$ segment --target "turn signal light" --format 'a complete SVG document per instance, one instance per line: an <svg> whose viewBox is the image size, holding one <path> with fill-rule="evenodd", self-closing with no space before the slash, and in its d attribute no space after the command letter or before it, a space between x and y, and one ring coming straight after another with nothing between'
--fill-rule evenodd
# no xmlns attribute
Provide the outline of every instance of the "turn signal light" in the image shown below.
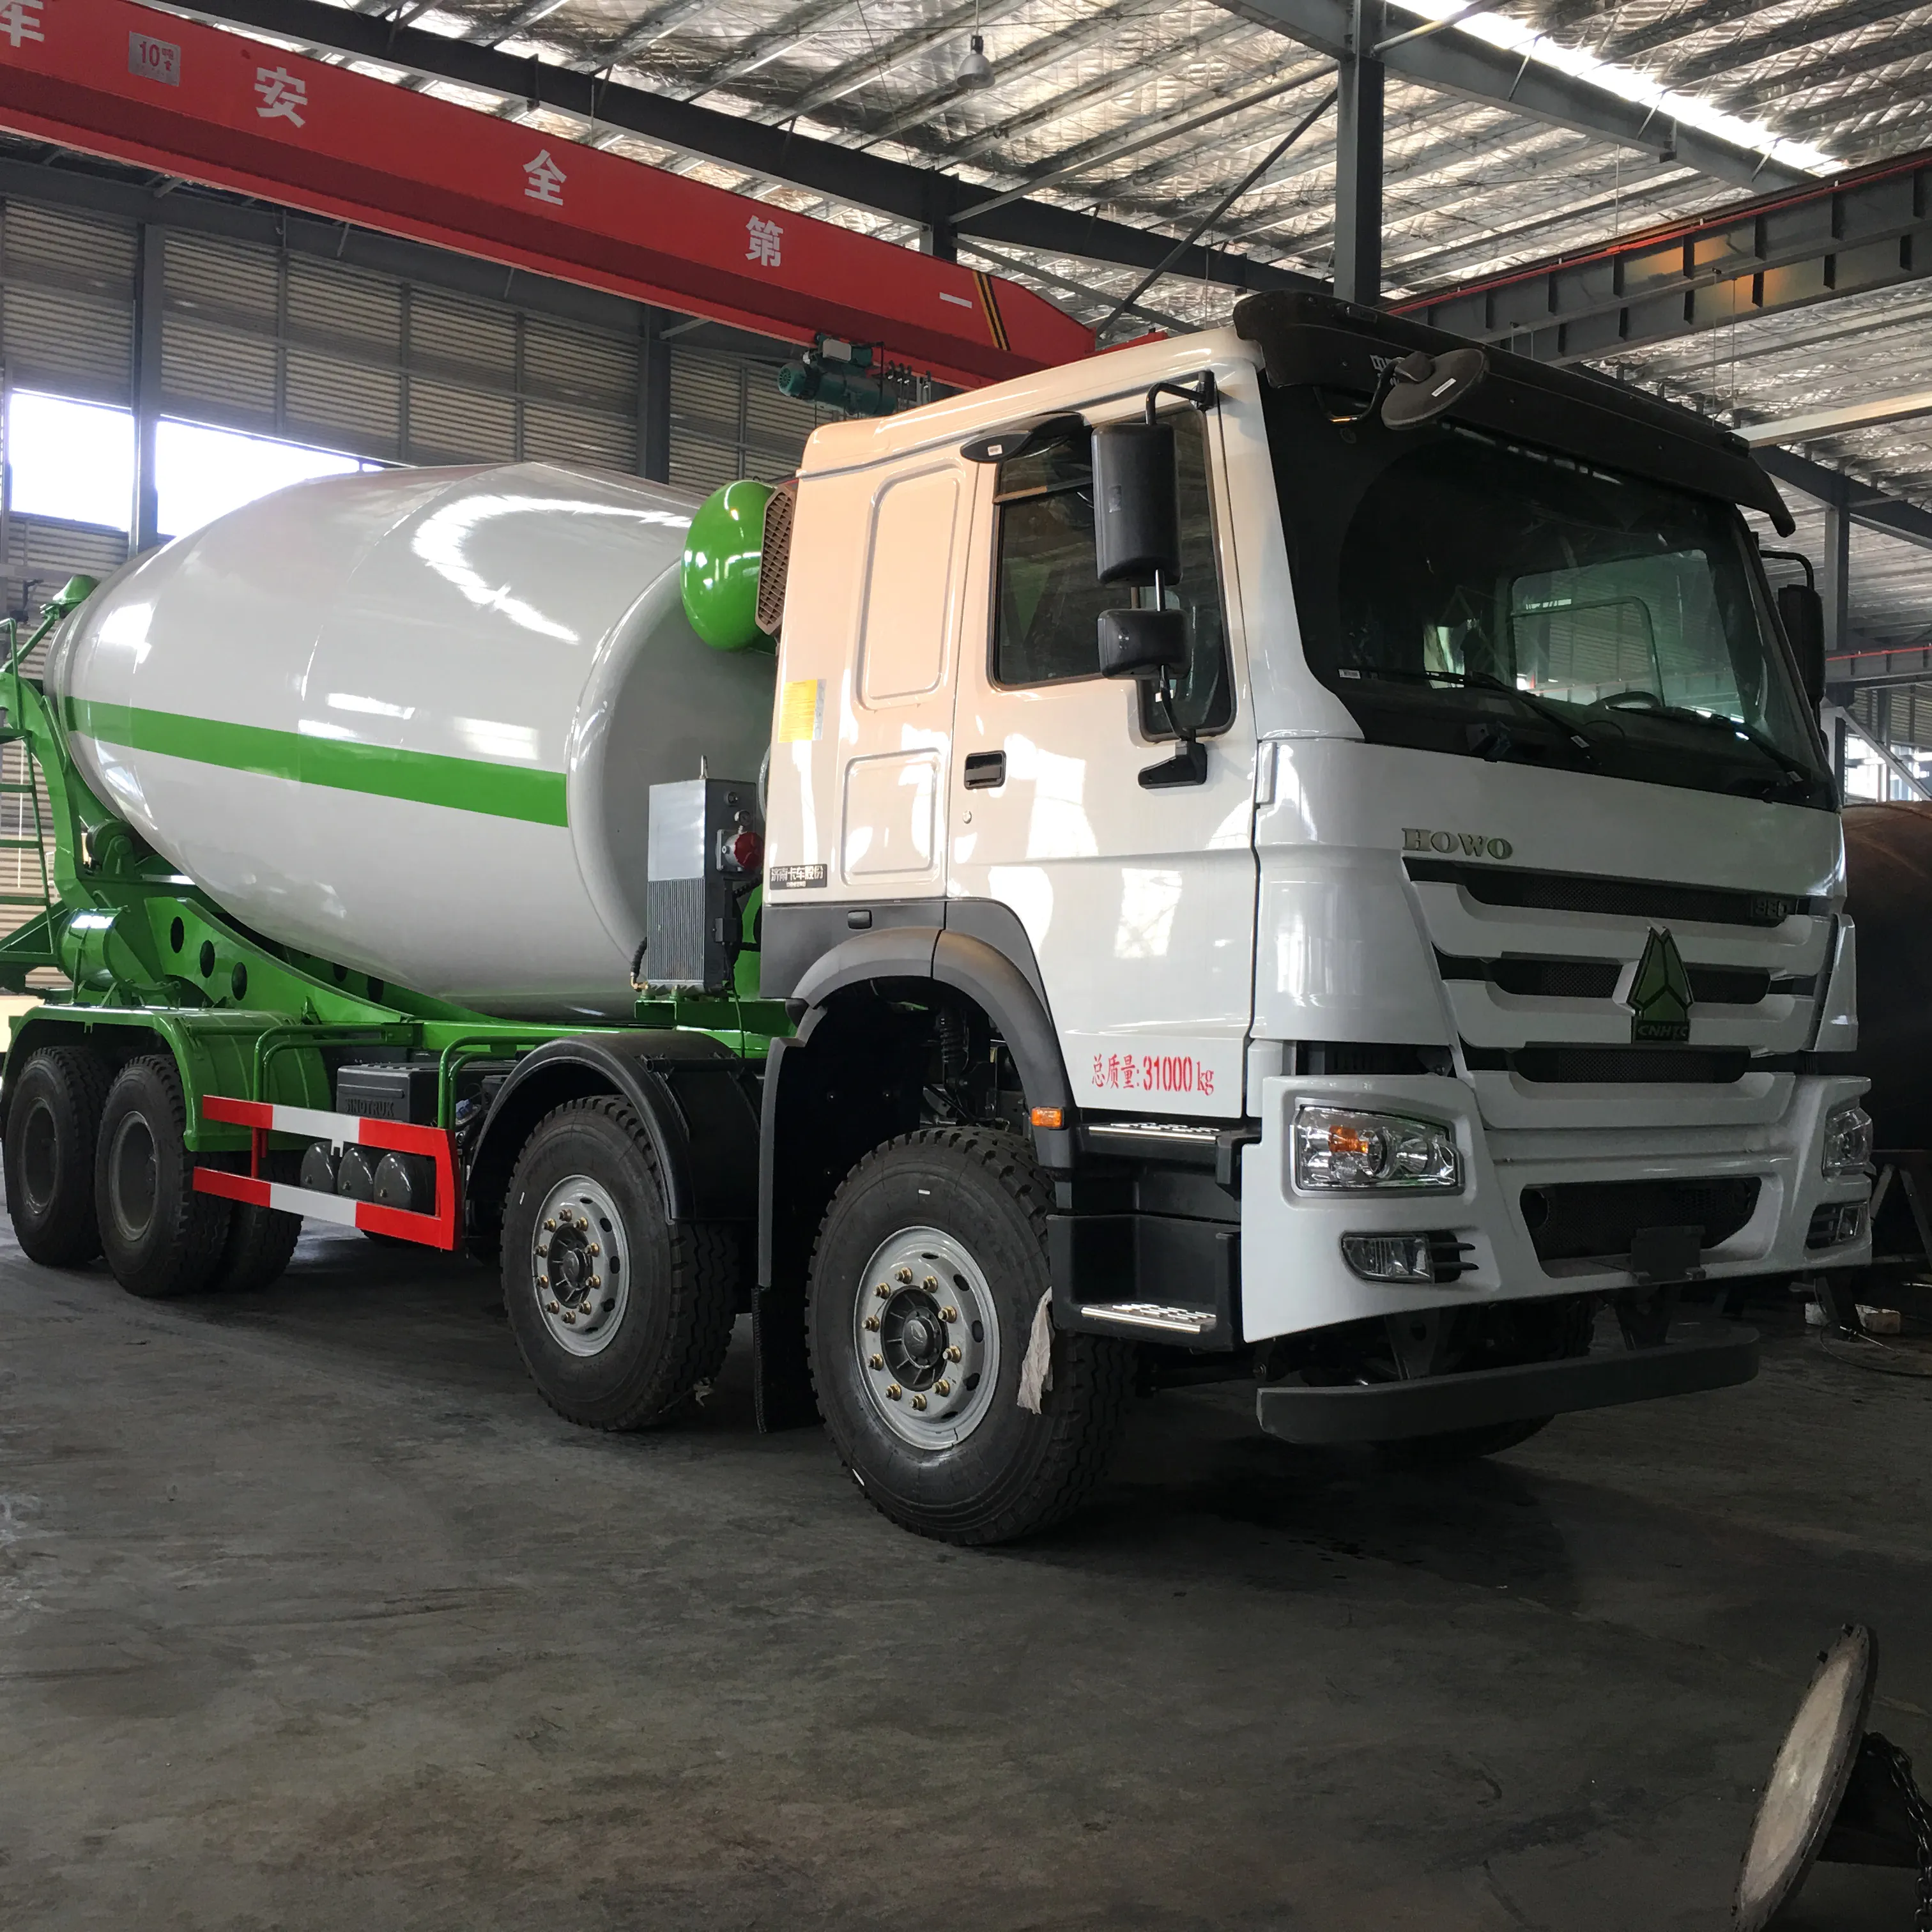
<svg viewBox="0 0 1932 1932"><path fill-rule="evenodd" d="M1030 1109L1030 1118L1031 1125L1036 1128L1058 1130L1064 1126L1064 1111L1059 1108L1035 1107Z"/></svg>

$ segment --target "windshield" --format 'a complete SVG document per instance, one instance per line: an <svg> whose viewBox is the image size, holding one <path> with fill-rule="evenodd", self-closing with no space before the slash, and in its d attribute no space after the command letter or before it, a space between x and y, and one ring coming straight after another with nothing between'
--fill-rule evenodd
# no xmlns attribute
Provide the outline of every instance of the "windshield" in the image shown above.
<svg viewBox="0 0 1932 1932"><path fill-rule="evenodd" d="M1449 423L1399 434L1372 421L1337 426L1314 390L1264 391L1304 644L1311 665L1348 704L1369 740L1493 759L1560 765L1618 777L1832 807L1833 797L1741 518L1727 504Z"/></svg>

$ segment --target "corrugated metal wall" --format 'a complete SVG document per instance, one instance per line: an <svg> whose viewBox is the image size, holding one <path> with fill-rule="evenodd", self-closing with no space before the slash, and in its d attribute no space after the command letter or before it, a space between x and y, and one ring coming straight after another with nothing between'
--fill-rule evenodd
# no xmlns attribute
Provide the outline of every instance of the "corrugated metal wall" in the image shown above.
<svg viewBox="0 0 1932 1932"><path fill-rule="evenodd" d="M402 464L548 458L639 470L644 312L628 333L256 243L162 226L161 412ZM131 223L13 199L0 206L0 351L14 385L127 407L132 401L137 246ZM774 479L792 472L822 412L782 396L776 387L776 362L670 344L670 481L704 492L744 474ZM4 560L5 604L16 611L78 569L98 575L122 562L126 538L110 531L15 518Z"/></svg>
<svg viewBox="0 0 1932 1932"><path fill-rule="evenodd" d="M742 476L775 481L795 472L808 436L818 423L829 419L826 412L784 396L776 386L777 364L674 346L670 374L670 482L705 494Z"/></svg>
<svg viewBox="0 0 1932 1932"><path fill-rule="evenodd" d="M635 471L642 342L549 316L309 257L217 237L174 231L164 238L162 412L394 462L440 463L559 458Z"/></svg>

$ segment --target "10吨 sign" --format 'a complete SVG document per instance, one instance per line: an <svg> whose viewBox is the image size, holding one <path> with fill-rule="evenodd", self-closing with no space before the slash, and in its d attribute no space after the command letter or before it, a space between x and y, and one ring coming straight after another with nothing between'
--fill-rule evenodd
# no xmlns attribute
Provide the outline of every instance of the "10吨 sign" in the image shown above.
<svg viewBox="0 0 1932 1932"><path fill-rule="evenodd" d="M178 46L144 34L129 32L128 69L133 76L170 86L179 86L181 55Z"/></svg>

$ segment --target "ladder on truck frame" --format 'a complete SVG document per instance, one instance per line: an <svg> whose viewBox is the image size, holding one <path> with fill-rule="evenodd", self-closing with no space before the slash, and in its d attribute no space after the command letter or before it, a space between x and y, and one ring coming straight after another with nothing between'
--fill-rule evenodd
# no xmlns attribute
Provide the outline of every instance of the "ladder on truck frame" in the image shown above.
<svg viewBox="0 0 1932 1932"><path fill-rule="evenodd" d="M0 852L34 852L41 886L38 897L26 890L0 891L0 911L19 909L27 915L0 940L0 986L16 993L24 992L27 974L38 968L58 968L52 926L55 898L46 859L46 820L41 808L40 769L28 734L22 728L21 658L46 631L43 623L22 644L18 621L10 616L0 621L5 638L6 658L0 670L0 689L7 700L4 722L0 722L0 746L17 742L22 748L22 777L0 777L0 800L24 796L28 808L19 814L21 830L0 832ZM28 835L23 824L30 812L34 830Z"/></svg>

